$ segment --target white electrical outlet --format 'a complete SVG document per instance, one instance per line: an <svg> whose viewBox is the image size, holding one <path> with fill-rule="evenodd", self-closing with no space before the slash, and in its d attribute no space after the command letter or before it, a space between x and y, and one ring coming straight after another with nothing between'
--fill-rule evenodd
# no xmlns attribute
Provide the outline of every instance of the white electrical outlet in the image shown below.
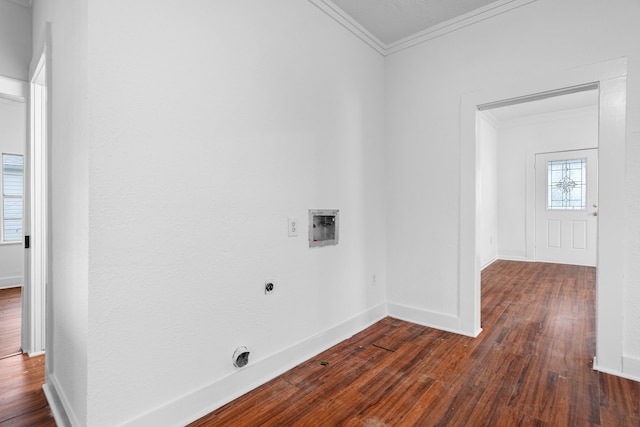
<svg viewBox="0 0 640 427"><path fill-rule="evenodd" d="M298 226L297 219L292 217L291 217L289 218L288 219L288 236L291 237L296 237L298 234Z"/></svg>

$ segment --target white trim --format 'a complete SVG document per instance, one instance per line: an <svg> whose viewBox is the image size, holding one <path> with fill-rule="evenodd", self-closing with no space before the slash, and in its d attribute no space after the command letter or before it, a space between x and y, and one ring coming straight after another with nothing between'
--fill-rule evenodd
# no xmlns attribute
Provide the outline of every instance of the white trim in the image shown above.
<svg viewBox="0 0 640 427"><path fill-rule="evenodd" d="M0 289L6 289L18 287L22 287L23 277L21 276L8 276L6 277L1 277L0 280Z"/></svg>
<svg viewBox="0 0 640 427"><path fill-rule="evenodd" d="M536 101L546 100L552 98L556 98L560 96L570 95L578 93L593 91L598 89L598 85L594 82L584 84L533 94L532 94L491 102L477 106L478 110L483 111L490 109L500 108L510 106L525 104Z"/></svg>
<svg viewBox="0 0 640 427"><path fill-rule="evenodd" d="M229 402L265 383L294 367L372 325L386 316L386 304L380 304L344 322L272 355L256 361L252 361L245 367L221 379L138 416L123 423L122 426L158 425L173 426L183 426L200 418Z"/></svg>
<svg viewBox="0 0 640 427"><path fill-rule="evenodd" d="M391 303L387 303L388 316L416 324L432 328L449 332L473 337L477 337L483 329L479 328L471 333L467 333L461 326L459 321L459 317L447 314L441 313L401 304Z"/></svg>
<svg viewBox="0 0 640 427"><path fill-rule="evenodd" d="M482 117L493 126L496 130L501 127L501 121L493 114L491 110L487 110L482 112Z"/></svg>
<svg viewBox="0 0 640 427"><path fill-rule="evenodd" d="M20 101L25 101L27 98L29 90L29 85L27 82L3 76L0 75L0 97Z"/></svg>
<svg viewBox="0 0 640 427"><path fill-rule="evenodd" d="M34 103L35 90L44 83L46 92L46 116L44 120L47 129L37 131L46 135L45 145L51 141L51 114L52 110L51 81L51 24L47 22L42 39L34 53L29 70L30 75L28 106L29 115L28 124L28 138L25 151L25 184L24 225L25 234L30 235L32 242L39 240L44 241L46 245L50 245L51 219L51 204L45 196L50 193L50 188L45 188L41 191L45 194L43 204L39 213L46 212L46 224L39 233L34 233L33 217L35 210L33 205L34 187L34 165L36 125L33 121L37 107L41 106ZM51 303L50 291L51 286L47 279L51 277L51 263L49 259L39 263L47 266L36 265L37 258L34 251L40 246L32 244L30 249L24 251L24 272L22 310L22 334L21 339L22 349L29 354L38 354L44 351L47 346L49 338L46 332L47 305ZM50 150L44 149L41 160L42 172L46 174L44 179L46 187L50 186L51 160ZM52 365L52 354L45 361L45 372L49 372ZM41 270L42 281L33 281L35 269ZM43 66L47 70L45 83L39 80ZM48 258L52 254L49 246L46 250Z"/></svg>
<svg viewBox="0 0 640 427"><path fill-rule="evenodd" d="M481 266L481 271L488 267L500 259L500 258L496 256L496 257L493 258L485 263Z"/></svg>
<svg viewBox="0 0 640 427"><path fill-rule="evenodd" d="M623 368L623 373L621 376L625 377L625 378L640 382L640 358L624 355L623 356L622 364Z"/></svg>
<svg viewBox="0 0 640 427"><path fill-rule="evenodd" d="M498 253L498 259L501 260L507 261L528 262L534 262L534 260L532 259L527 258L526 255L510 255L502 253ZM518 251L516 252L520 252L522 251ZM517 251L512 251L515 252Z"/></svg>
<svg viewBox="0 0 640 427"><path fill-rule="evenodd" d="M0 240L0 247L4 246L21 245L22 245L22 241L15 241L1 242Z"/></svg>
<svg viewBox="0 0 640 427"><path fill-rule="evenodd" d="M347 13L330 0L308 0L341 25L382 55L386 55L386 45L357 22Z"/></svg>
<svg viewBox="0 0 640 427"><path fill-rule="evenodd" d="M619 256L621 245L625 247L629 236L625 233L626 213L625 205L626 199L626 82L627 64L626 59L618 63L619 75L600 80L598 184L599 190L597 296L597 306L596 353L601 365L613 370L621 364L624 342L624 272L628 271L626 267L626 258Z"/></svg>
<svg viewBox="0 0 640 427"><path fill-rule="evenodd" d="M459 213L457 291L458 319L461 325L468 331L475 331L480 329L481 322L480 291L480 251L476 244L480 239L480 209L479 196L481 189L479 173L480 169L480 154L478 150L478 136L477 118L481 114L476 107L480 103L470 102L470 108L465 104L470 101L463 96L460 115L461 138L460 142L461 154L459 160L460 175L459 188Z"/></svg>
<svg viewBox="0 0 640 427"><path fill-rule="evenodd" d="M62 427L70 427L81 426L72 410L71 406L59 383L54 373L47 376L47 382L42 387L44 393L57 426Z"/></svg>
<svg viewBox="0 0 640 427"><path fill-rule="evenodd" d="M622 372L622 361L624 322L624 284L625 258L619 256L620 245L628 243L624 232L625 214L626 85L627 58L619 58L614 60L581 66L540 76L531 76L525 80L505 82L498 87L463 94L461 98L461 143L459 277L458 289L461 309L460 316L467 316L466 323L481 320L469 317L480 309L477 235L476 201L477 193L476 148L476 122L477 106L504 99L512 98L595 82L599 83L599 183L600 197L596 310L597 314L596 350L598 358L598 368L603 371Z"/></svg>
<svg viewBox="0 0 640 427"><path fill-rule="evenodd" d="M640 359L638 358L627 356L622 356L622 366L625 367L621 370L610 369L606 367L600 366L597 361L597 357L593 357L593 364L592 368L597 371L607 374L612 375L631 380L640 382Z"/></svg>
<svg viewBox="0 0 640 427"><path fill-rule="evenodd" d="M492 3L486 6L444 22L390 44L386 46L385 55L389 55L395 53L455 31L459 30L474 24L516 9L538 0L501 0Z"/></svg>
<svg viewBox="0 0 640 427"><path fill-rule="evenodd" d="M392 43L384 43L362 26L346 12L330 0L308 0L341 25L370 46L384 56L392 54L474 24L524 6L538 0L498 0L488 5L438 24Z"/></svg>

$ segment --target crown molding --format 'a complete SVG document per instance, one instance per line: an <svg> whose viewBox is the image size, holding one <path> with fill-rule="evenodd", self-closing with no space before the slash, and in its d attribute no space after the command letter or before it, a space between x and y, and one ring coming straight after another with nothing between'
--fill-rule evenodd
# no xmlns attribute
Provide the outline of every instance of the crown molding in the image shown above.
<svg viewBox="0 0 640 427"><path fill-rule="evenodd" d="M3 0L26 8L31 8L33 3L33 0Z"/></svg>
<svg viewBox="0 0 640 427"><path fill-rule="evenodd" d="M538 0L499 0L488 5L431 27L395 42L388 44L381 41L358 23L348 14L330 0L308 0L337 22L384 56L392 54L463 28L521 7L534 2Z"/></svg>
<svg viewBox="0 0 640 427"><path fill-rule="evenodd" d="M386 56L408 48L442 36L505 13L519 8L534 2L538 0L499 0L488 5L451 19L440 24L431 27L393 43L388 45L386 51Z"/></svg>
<svg viewBox="0 0 640 427"><path fill-rule="evenodd" d="M386 45L357 22L347 13L342 9L336 5L330 0L308 0L341 25L381 54L385 56L386 49Z"/></svg>

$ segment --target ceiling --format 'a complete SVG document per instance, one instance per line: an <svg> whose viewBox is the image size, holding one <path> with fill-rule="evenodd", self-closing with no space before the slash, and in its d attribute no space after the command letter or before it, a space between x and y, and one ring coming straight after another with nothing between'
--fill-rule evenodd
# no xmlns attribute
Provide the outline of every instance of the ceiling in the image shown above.
<svg viewBox="0 0 640 427"><path fill-rule="evenodd" d="M419 32L473 11L496 1L494 0L331 0L340 8L383 43L391 44Z"/></svg>
<svg viewBox="0 0 640 427"><path fill-rule="evenodd" d="M428 40L535 2L536 0L308 0L340 24L360 38L384 56Z"/></svg>

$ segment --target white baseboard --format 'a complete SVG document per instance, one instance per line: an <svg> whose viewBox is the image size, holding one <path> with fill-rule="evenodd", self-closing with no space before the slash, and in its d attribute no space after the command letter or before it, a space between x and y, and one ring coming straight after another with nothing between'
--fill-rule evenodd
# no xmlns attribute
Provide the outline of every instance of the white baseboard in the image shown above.
<svg viewBox="0 0 640 427"><path fill-rule="evenodd" d="M627 356L623 355L623 373L625 378L640 382L640 358L636 357Z"/></svg>
<svg viewBox="0 0 640 427"><path fill-rule="evenodd" d="M165 404L124 423L123 426L183 426L196 420L272 379L344 340L365 329L386 316L386 304L381 304L332 328L307 339L268 357L256 361L226 377Z"/></svg>
<svg viewBox="0 0 640 427"><path fill-rule="evenodd" d="M463 335L468 335L460 330L458 317L441 313L426 310L419 308L393 303L387 303L387 311L389 316L409 322L445 331Z"/></svg>
<svg viewBox="0 0 640 427"><path fill-rule="evenodd" d="M599 366L597 362L597 358L594 356L593 363L593 369L597 371L612 375L631 380L640 382L640 359L638 358L627 356L622 356L622 371L615 369L611 369L603 366Z"/></svg>
<svg viewBox="0 0 640 427"><path fill-rule="evenodd" d="M495 257L487 262L481 266L480 270L482 271L483 270L495 262L499 260L499 258Z"/></svg>
<svg viewBox="0 0 640 427"><path fill-rule="evenodd" d="M71 409L71 407L54 373L47 376L47 381L42 387L56 424L59 427L79 427L81 426Z"/></svg>
<svg viewBox="0 0 640 427"><path fill-rule="evenodd" d="M525 262L534 262L534 260L530 259L525 256L509 255L499 255L496 260L512 261Z"/></svg>
<svg viewBox="0 0 640 427"><path fill-rule="evenodd" d="M23 276L12 276L8 277L1 277L0 280L0 289L4 289L17 287L21 287L22 285L23 280Z"/></svg>

